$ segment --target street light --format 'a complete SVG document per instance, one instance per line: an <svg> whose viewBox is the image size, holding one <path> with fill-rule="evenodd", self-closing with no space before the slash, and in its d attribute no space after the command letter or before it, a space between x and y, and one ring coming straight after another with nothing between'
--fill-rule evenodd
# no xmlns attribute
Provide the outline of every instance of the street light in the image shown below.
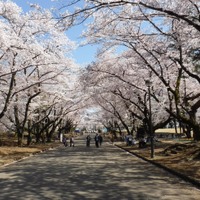
<svg viewBox="0 0 200 200"><path fill-rule="evenodd" d="M151 105L151 93L150 88L151 84L152 84L150 80L149 79L145 81L146 86L148 87L149 103L149 127L150 135L151 151L151 158L154 158L154 137L152 129L152 120Z"/></svg>

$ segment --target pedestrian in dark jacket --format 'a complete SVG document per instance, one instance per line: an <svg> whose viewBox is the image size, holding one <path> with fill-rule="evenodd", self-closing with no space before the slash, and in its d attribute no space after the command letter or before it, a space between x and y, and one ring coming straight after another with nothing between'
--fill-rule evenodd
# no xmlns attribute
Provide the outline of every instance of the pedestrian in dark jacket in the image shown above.
<svg viewBox="0 0 200 200"><path fill-rule="evenodd" d="M63 139L63 143L66 148L67 145L67 140L65 136Z"/></svg>
<svg viewBox="0 0 200 200"><path fill-rule="evenodd" d="M99 136L100 135L96 134L95 139L94 137L96 147L99 147Z"/></svg>
<svg viewBox="0 0 200 200"><path fill-rule="evenodd" d="M90 135L87 135L86 140L86 146L89 147L90 145L90 141L91 139Z"/></svg>
<svg viewBox="0 0 200 200"><path fill-rule="evenodd" d="M100 147L103 141L103 138L100 134L99 137L99 141Z"/></svg>

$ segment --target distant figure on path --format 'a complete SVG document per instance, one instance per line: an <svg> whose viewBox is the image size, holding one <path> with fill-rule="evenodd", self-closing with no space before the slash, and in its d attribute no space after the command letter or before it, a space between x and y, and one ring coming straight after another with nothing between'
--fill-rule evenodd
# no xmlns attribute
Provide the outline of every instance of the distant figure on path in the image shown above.
<svg viewBox="0 0 200 200"><path fill-rule="evenodd" d="M99 147L99 136L100 135L96 134L95 139L94 137L96 147Z"/></svg>
<svg viewBox="0 0 200 200"><path fill-rule="evenodd" d="M72 137L70 137L70 147L74 147L75 146L74 142L74 138Z"/></svg>
<svg viewBox="0 0 200 200"><path fill-rule="evenodd" d="M63 143L66 148L67 146L67 141L66 137L63 137Z"/></svg>
<svg viewBox="0 0 200 200"><path fill-rule="evenodd" d="M100 147L103 141L103 138L100 134L99 137L99 141Z"/></svg>
<svg viewBox="0 0 200 200"><path fill-rule="evenodd" d="M87 135L86 140L86 146L89 147L90 145L91 138L90 135Z"/></svg>

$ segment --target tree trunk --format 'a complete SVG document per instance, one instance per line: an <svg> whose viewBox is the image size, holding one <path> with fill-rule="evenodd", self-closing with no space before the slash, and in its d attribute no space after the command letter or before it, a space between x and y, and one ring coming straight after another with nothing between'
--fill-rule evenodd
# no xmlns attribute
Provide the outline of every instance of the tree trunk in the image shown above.
<svg viewBox="0 0 200 200"><path fill-rule="evenodd" d="M200 127L197 125L193 127L193 137L195 141L200 141Z"/></svg>
<svg viewBox="0 0 200 200"><path fill-rule="evenodd" d="M200 126L197 124L196 119L196 110L194 110L190 112L190 118L192 122L193 126L192 125L193 131L193 137L195 141L200 141Z"/></svg>
<svg viewBox="0 0 200 200"><path fill-rule="evenodd" d="M23 135L21 131L19 130L17 131L18 141L18 146L21 147L22 145Z"/></svg>

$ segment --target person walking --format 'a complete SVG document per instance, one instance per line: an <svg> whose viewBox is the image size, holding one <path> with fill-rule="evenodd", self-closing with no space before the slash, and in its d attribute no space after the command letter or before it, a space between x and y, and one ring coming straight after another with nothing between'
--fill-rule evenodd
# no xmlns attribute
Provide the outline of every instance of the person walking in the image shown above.
<svg viewBox="0 0 200 200"><path fill-rule="evenodd" d="M70 147L74 147L75 146L74 142L74 138L72 137L70 137Z"/></svg>
<svg viewBox="0 0 200 200"><path fill-rule="evenodd" d="M95 145L98 149L99 145L99 136L100 135L96 134L94 139L95 141Z"/></svg>
<svg viewBox="0 0 200 200"><path fill-rule="evenodd" d="M103 140L103 139L102 135L99 135L99 144L101 147Z"/></svg>
<svg viewBox="0 0 200 200"><path fill-rule="evenodd" d="M89 147L90 145L91 138L90 135L87 135L86 140L86 146Z"/></svg>
<svg viewBox="0 0 200 200"><path fill-rule="evenodd" d="M67 141L66 137L63 137L63 143L66 148L67 146Z"/></svg>

